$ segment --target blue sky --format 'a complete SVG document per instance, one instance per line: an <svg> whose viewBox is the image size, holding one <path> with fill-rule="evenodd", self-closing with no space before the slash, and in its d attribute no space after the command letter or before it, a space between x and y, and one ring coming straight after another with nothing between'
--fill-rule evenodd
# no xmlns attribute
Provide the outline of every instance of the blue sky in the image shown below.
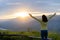
<svg viewBox="0 0 60 40"><path fill-rule="evenodd" d="M9 14L7 15L12 14L18 10L22 8L26 8L32 10L30 11L36 12L47 13L60 12L60 0L0 0L0 15L4 15Z"/></svg>

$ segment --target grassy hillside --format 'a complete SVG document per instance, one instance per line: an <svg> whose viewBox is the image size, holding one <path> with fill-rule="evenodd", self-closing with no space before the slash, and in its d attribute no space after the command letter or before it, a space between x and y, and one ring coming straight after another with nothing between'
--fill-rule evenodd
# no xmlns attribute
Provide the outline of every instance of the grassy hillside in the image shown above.
<svg viewBox="0 0 60 40"><path fill-rule="evenodd" d="M8 30L4 31L0 30L0 35L13 35L13 36L4 36L0 36L0 40L41 40L38 38L32 38L28 36L40 37L40 32L35 31L29 32L16 32L6 31ZM48 37L53 39L54 40L60 40L60 34L56 33L53 33L49 32L49 36ZM21 36L15 36L14 37L14 33L16 35L23 35Z"/></svg>

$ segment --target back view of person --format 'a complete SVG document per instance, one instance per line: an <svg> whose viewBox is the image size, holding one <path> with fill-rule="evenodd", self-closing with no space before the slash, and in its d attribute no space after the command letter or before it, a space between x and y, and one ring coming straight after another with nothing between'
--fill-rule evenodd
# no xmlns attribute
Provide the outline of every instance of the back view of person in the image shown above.
<svg viewBox="0 0 60 40"><path fill-rule="evenodd" d="M49 17L49 19L44 15L42 15L42 20L40 19L38 19L30 14L29 13L30 17L31 17L39 22L41 26L41 39L44 40L48 40L47 37L48 37L48 33L47 24L50 19L56 15L56 13L52 14L54 15L47 16Z"/></svg>

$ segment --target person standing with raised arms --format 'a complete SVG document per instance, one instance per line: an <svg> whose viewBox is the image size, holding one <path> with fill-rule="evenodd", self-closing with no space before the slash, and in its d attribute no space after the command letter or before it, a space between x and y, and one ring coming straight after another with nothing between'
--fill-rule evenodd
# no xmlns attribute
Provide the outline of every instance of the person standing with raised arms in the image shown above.
<svg viewBox="0 0 60 40"><path fill-rule="evenodd" d="M29 13L30 17L31 17L36 20L41 24L41 39L44 40L49 40L47 39L48 35L48 31L47 26L48 21L56 15L56 13L52 14L54 15L49 15L48 18L44 15L42 15L42 19L39 19L35 17L30 14Z"/></svg>

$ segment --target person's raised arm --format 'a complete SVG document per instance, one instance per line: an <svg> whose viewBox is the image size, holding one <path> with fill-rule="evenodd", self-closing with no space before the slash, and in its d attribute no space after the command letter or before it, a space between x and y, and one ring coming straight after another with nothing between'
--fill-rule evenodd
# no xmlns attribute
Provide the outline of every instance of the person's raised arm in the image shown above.
<svg viewBox="0 0 60 40"><path fill-rule="evenodd" d="M36 20L40 22L42 22L40 20L30 14L29 13L30 17L31 17Z"/></svg>
<svg viewBox="0 0 60 40"><path fill-rule="evenodd" d="M56 14L55 12L54 14L49 16L49 19L53 18Z"/></svg>

